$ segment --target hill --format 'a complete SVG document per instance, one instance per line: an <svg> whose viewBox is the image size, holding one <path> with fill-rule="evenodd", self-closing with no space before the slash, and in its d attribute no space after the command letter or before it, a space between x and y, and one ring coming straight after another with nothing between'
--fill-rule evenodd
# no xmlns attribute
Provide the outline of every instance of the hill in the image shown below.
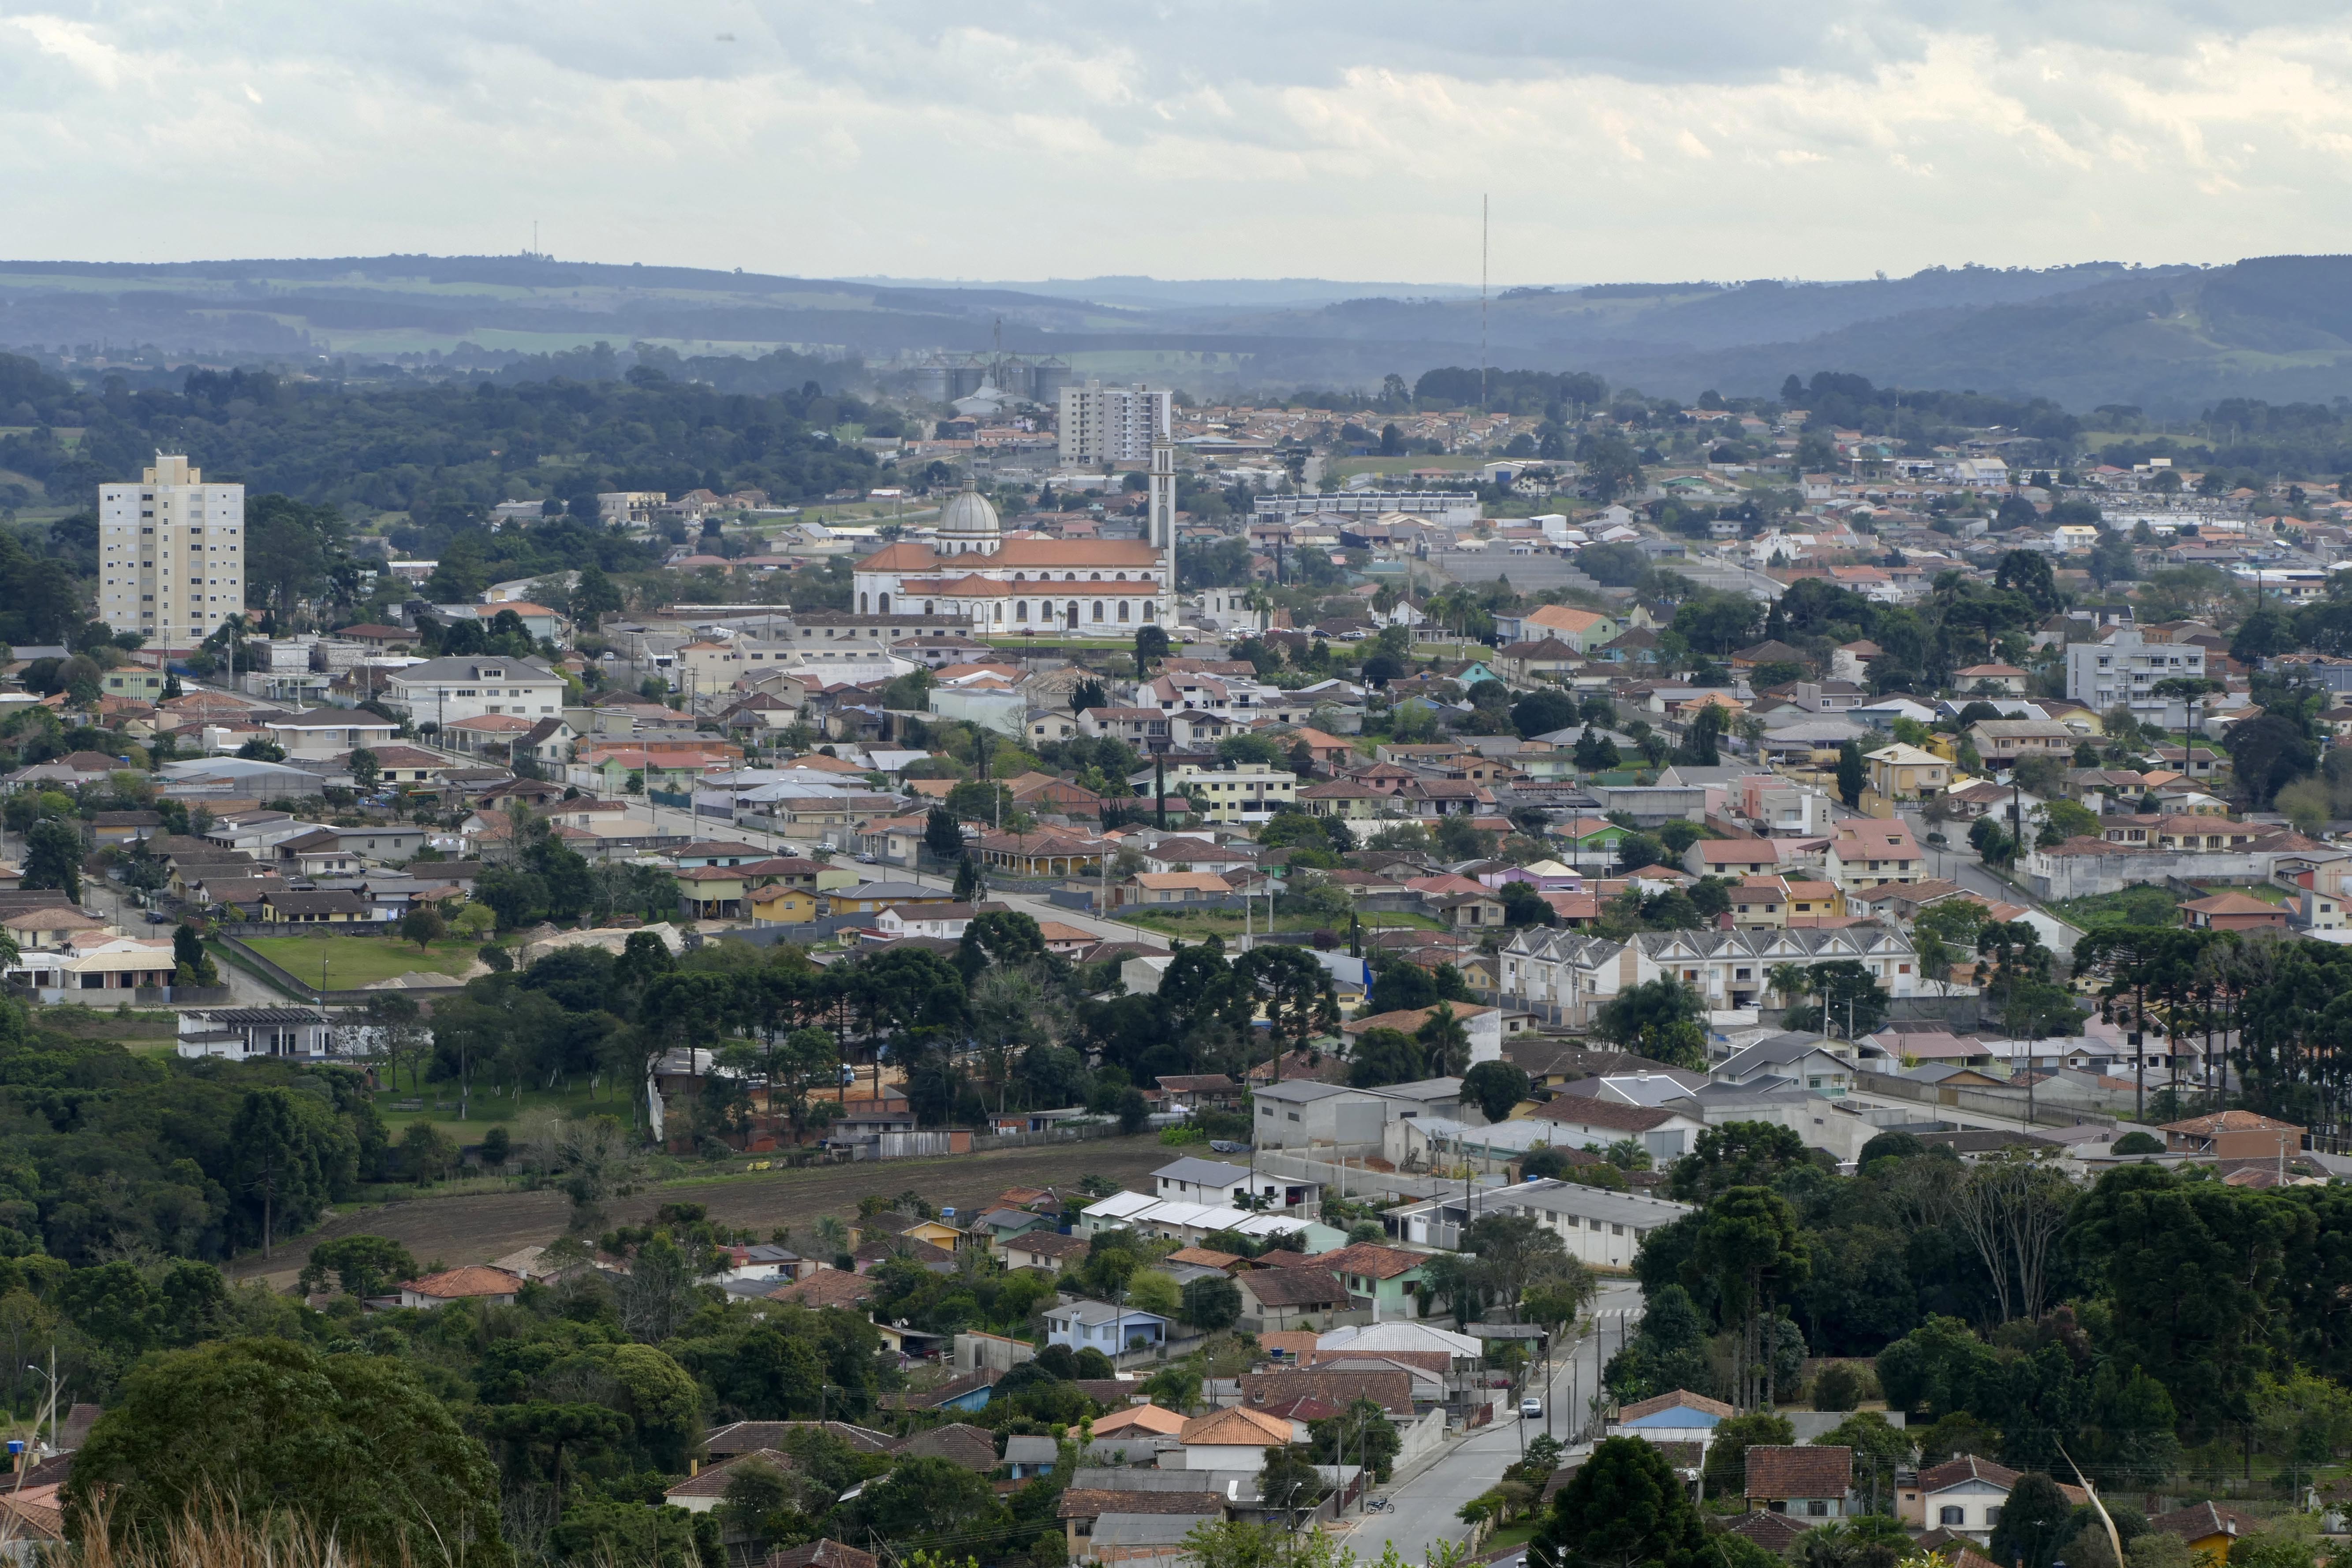
<svg viewBox="0 0 2352 1568"><path fill-rule="evenodd" d="M1171 380L1202 394L1322 385L1360 386L1471 359L1483 337L1481 302L1467 289L1306 279L1167 281L1126 277L1013 283L807 279L691 268L561 262L534 257L390 257L155 264L0 262L0 346L220 363L386 362L410 369L509 366L526 357L644 342L691 357L788 355L740 390L783 391L805 356L862 363L835 383L863 385L909 369L929 354L1004 350L1063 355L1077 374ZM1788 374L1838 368L1886 382L2055 398L2077 408L2118 402L2179 417L2225 395L2325 401L2352 391L2352 257L2267 257L2212 268L2089 263L2044 270L1933 268L1901 279L1628 283L1501 290L1482 312L1489 363L1501 367L1591 371L1662 395L1769 394Z"/></svg>

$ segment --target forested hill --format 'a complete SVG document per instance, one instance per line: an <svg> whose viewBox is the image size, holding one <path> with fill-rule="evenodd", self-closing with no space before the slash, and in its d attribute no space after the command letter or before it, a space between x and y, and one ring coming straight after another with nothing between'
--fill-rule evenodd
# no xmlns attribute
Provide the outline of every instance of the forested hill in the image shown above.
<svg viewBox="0 0 2352 1568"><path fill-rule="evenodd" d="M280 492L311 503L407 511L422 524L477 521L499 500L544 496L593 521L597 490L760 489L790 502L872 482L873 458L834 434L844 424L895 435L898 423L812 380L790 393L730 393L640 363L623 380L583 378L462 384L285 380L267 372L194 373L135 389L122 376L79 387L21 357L0 355L0 467L37 480L54 499L93 501L100 481L133 478L159 448L184 453L215 481L243 481L250 494Z"/></svg>
<svg viewBox="0 0 2352 1568"><path fill-rule="evenodd" d="M1785 375L1832 367L1898 383L2053 398L2080 408L2125 402L2172 417L2224 396L2326 402L2352 392L2352 257L2273 256L2213 268L2087 263L2045 269L1936 267L1899 279L1616 283L1504 289L1485 305L1464 290L1368 283L1354 299L1313 280L1170 284L1125 278L1050 285L816 279L694 268L564 263L536 257L393 257L145 265L0 261L0 346L75 357L145 349L148 363L330 364L546 376L559 357L644 343L692 361L696 379L748 391L787 391L815 374L831 388L886 384L928 354L1006 350L1064 356L1079 374L1172 380L1203 394L1307 386L1368 387L1465 359L1482 341L1501 367L1590 372L1685 401L1709 386L1731 396L1769 395Z"/></svg>

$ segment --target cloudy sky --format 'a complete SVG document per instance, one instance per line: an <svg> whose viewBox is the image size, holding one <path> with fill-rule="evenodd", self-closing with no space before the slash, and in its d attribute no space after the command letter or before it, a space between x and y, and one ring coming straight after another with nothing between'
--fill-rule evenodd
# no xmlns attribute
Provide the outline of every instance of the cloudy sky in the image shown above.
<svg viewBox="0 0 2352 1568"><path fill-rule="evenodd" d="M1494 197L1493 275L1499 283L1904 273L1929 264L2226 260L2248 254L2352 249L2352 25L2340 5L2223 0L1820 0L1661 5L1266 0L970 5L929 0L0 0L0 201L7 255L120 260L523 249L538 219L543 247L562 258L719 266L782 273L1013 279L1121 274L1475 281L1480 194Z"/></svg>

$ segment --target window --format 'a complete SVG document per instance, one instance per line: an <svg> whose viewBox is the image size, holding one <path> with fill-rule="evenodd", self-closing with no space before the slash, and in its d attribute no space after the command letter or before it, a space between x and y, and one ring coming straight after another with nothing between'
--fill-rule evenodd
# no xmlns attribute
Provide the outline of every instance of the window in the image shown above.
<svg viewBox="0 0 2352 1568"><path fill-rule="evenodd" d="M1985 1511L1984 1527L1989 1530L1998 1526L2002 1510L2000 1505L1987 1507Z"/></svg>
<svg viewBox="0 0 2352 1568"><path fill-rule="evenodd" d="M1826 1517L1829 1512L1829 1502L1824 1500L1813 1500L1806 1502L1806 1512L1809 1517Z"/></svg>

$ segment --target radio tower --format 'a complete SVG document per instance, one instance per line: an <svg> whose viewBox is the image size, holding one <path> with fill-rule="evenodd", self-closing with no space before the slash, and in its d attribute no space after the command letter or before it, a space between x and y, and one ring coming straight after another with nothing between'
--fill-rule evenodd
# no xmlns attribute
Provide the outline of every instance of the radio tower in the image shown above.
<svg viewBox="0 0 2352 1568"><path fill-rule="evenodd" d="M1480 386L1480 412L1484 414L1487 399L1487 324L1489 196L1482 194L1481 273L1481 331L1479 350Z"/></svg>

